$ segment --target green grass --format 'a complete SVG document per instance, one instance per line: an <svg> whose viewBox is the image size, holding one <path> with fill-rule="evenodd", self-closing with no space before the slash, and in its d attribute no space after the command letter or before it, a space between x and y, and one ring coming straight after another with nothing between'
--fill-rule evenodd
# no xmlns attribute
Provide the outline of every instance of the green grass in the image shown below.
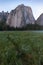
<svg viewBox="0 0 43 65"><path fill-rule="evenodd" d="M17 31L13 32L15 31L10 32L6 31L8 32L0 32L0 65L41 65L41 62L43 62L43 32L37 32L25 31L20 32L22 31Z"/></svg>

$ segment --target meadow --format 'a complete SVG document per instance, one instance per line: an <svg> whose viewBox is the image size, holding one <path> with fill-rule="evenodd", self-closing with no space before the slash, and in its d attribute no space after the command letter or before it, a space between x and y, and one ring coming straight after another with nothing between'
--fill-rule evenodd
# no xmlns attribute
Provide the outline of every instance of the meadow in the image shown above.
<svg viewBox="0 0 43 65"><path fill-rule="evenodd" d="M43 65L43 32L39 32L29 31L11 31L13 32L9 31L10 32L7 31L3 31L5 32L0 32L0 65Z"/></svg>

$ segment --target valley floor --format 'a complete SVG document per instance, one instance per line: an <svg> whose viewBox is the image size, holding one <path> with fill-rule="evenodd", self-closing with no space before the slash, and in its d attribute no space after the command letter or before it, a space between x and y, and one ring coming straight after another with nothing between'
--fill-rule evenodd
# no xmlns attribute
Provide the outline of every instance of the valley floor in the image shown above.
<svg viewBox="0 0 43 65"><path fill-rule="evenodd" d="M5 32L0 32L0 65L43 65L43 31L41 32L42 31L37 32L39 31L34 32L36 31L11 31L13 32L9 31L10 32L7 31L3 31Z"/></svg>

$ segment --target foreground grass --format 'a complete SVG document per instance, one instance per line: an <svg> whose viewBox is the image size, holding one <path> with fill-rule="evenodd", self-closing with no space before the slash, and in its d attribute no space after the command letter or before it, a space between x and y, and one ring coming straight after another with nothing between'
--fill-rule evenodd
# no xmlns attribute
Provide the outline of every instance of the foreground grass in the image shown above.
<svg viewBox="0 0 43 65"><path fill-rule="evenodd" d="M41 65L42 64L43 65L43 32L36 32L22 31L23 32L19 31L12 32L14 31L10 32L0 32L0 65Z"/></svg>

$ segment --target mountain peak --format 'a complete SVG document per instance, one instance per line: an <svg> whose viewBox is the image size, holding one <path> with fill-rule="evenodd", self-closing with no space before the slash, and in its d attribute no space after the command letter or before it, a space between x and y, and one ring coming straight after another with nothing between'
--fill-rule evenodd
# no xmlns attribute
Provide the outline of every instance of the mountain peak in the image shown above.
<svg viewBox="0 0 43 65"><path fill-rule="evenodd" d="M24 4L20 4L22 5L18 5L20 6L24 6Z"/></svg>
<svg viewBox="0 0 43 65"><path fill-rule="evenodd" d="M26 6L23 4L22 4L18 6L13 10L11 11L6 22L9 26L14 27L21 27L19 28L26 26L28 24L34 24L35 19L34 18L31 7Z"/></svg>

